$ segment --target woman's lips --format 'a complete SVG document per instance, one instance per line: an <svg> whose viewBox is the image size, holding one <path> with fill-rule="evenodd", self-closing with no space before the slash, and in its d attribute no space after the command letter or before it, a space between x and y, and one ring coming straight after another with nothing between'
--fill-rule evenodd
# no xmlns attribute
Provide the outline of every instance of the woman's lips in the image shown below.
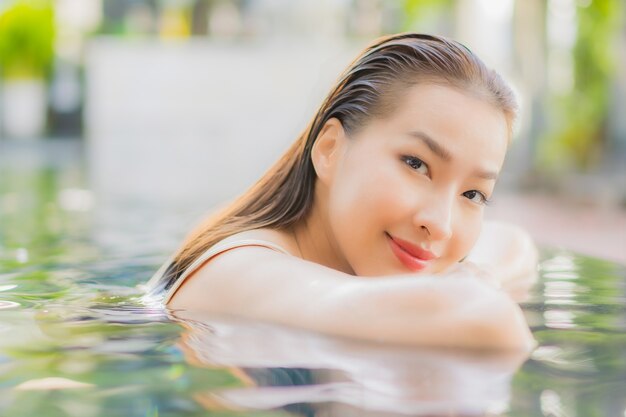
<svg viewBox="0 0 626 417"><path fill-rule="evenodd" d="M386 233L392 251L403 265L412 271L415 272L422 270L428 266L429 261L435 259L436 255L429 251L421 248L401 239L393 237Z"/></svg>

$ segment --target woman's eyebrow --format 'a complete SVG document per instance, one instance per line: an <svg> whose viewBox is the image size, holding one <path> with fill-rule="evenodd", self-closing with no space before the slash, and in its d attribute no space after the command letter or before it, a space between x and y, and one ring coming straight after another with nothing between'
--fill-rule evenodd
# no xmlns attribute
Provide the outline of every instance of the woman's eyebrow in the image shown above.
<svg viewBox="0 0 626 417"><path fill-rule="evenodd" d="M407 133L411 136L420 140L427 145L430 150L438 157L446 162L452 162L452 157L449 151L443 147L427 134L421 131L411 131Z"/></svg>
<svg viewBox="0 0 626 417"><path fill-rule="evenodd" d="M426 144L429 149L437 156L441 159L446 162L451 162L453 159L451 153L426 133L421 131L408 131L409 136L413 137L421 141ZM488 180L496 180L498 176L498 172L478 170L473 173L473 176Z"/></svg>

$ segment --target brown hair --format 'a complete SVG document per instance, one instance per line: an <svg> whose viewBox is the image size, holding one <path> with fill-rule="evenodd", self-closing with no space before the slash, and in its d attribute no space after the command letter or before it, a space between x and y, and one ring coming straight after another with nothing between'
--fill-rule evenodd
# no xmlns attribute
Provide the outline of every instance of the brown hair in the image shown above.
<svg viewBox="0 0 626 417"><path fill-rule="evenodd" d="M172 258L172 262L151 290L156 293L169 289L187 267L205 251L221 240L239 232L260 228L287 229L306 217L312 206L316 176L311 159L311 149L324 124L331 118L337 118L342 124L347 134L352 134L373 118L382 118L394 111L400 95L411 85L422 82L430 82L448 85L480 96L502 111L506 117L510 136L517 109L514 93L496 72L487 68L483 62L468 49L459 43L442 37L411 33L405 33L381 38L365 49L347 68L322 104L309 125L282 157L246 192L216 215L210 217L189 234L185 241Z"/></svg>

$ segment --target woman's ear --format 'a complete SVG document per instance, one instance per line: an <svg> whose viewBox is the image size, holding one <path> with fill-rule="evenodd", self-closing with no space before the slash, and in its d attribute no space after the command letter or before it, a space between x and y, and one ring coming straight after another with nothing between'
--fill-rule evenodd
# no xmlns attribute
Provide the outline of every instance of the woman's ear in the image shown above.
<svg viewBox="0 0 626 417"><path fill-rule="evenodd" d="M345 147L346 137L345 132L341 123L337 118L331 118L324 124L313 145L311 152L312 162L318 178L324 183L329 183L332 179L336 164Z"/></svg>

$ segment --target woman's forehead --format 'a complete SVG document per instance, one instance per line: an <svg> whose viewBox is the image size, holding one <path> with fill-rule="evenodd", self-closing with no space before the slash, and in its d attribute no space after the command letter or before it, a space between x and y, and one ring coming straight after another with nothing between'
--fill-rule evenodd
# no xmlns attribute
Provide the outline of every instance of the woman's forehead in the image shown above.
<svg viewBox="0 0 626 417"><path fill-rule="evenodd" d="M442 140L471 135L480 136L498 141L504 138L505 142L508 137L507 123L505 113L480 96L453 87L436 84L419 84L411 87L397 104L396 109L386 117L371 121L368 125L381 127L408 133L412 131L424 131L432 136L439 136Z"/></svg>
<svg viewBox="0 0 626 417"><path fill-rule="evenodd" d="M461 162L467 159L479 159L486 164L485 171L497 172L502 164L508 143L508 133L506 119L502 111L480 98L453 88L436 85L416 86L407 92L405 101L399 104L397 110L387 117L371 120L355 137L369 137L375 140L374 147L417 146L426 150L445 162L450 161Z"/></svg>

